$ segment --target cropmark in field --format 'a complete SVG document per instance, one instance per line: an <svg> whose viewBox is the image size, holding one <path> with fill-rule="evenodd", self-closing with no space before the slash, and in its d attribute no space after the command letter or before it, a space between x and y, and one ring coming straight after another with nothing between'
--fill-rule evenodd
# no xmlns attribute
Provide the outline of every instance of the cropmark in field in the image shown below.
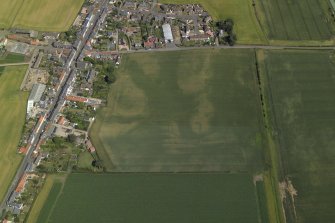
<svg viewBox="0 0 335 223"><path fill-rule="evenodd" d="M335 87L335 54L331 51L300 51L287 50L283 51L266 51L265 58L265 68L262 72L266 77L271 108L273 115L273 122L279 142L279 151L281 158L283 175L292 183L292 187L287 188L291 195L288 199L293 199L293 214L294 221L305 223L313 223L317 222L330 223L334 221L335 215L333 209L335 205L335 198L334 194L335 182L334 172L335 168L334 160L335 156Z"/></svg>
<svg viewBox="0 0 335 223"><path fill-rule="evenodd" d="M124 55L122 66L118 72L117 81L111 88L107 107L102 109L98 116L90 134L108 170L132 172L224 171L228 172L251 171L261 170L262 166L261 154L263 149L260 105L256 86L255 61L252 50L194 50L196 51L170 52Z"/></svg>
<svg viewBox="0 0 335 223"><path fill-rule="evenodd" d="M301 0L297 1L285 0L255 0L255 6L263 28L268 35L268 39L281 40L303 40L307 41L312 40L329 40L333 38L335 25L334 19L332 17L329 9L331 6L328 0Z"/></svg>

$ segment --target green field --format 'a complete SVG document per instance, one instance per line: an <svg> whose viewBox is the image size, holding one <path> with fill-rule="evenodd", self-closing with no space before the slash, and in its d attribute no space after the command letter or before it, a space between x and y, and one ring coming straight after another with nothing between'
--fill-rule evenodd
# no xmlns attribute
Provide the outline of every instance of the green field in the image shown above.
<svg viewBox="0 0 335 223"><path fill-rule="evenodd" d="M49 196L38 217L38 223L55 222L65 223L70 222L111 222L166 223L170 222L179 223L191 222L196 223L220 223L224 222L245 223L258 223L258 207L257 207L255 186L252 182L252 176L245 174L72 174L68 177L63 190L59 182L52 187Z"/></svg>
<svg viewBox="0 0 335 223"><path fill-rule="evenodd" d="M238 43L243 44L257 44L266 43L266 39L264 34L256 18L252 4L252 0L160 0L161 3L179 4L198 3L202 5L216 20L221 19L233 18L235 25L234 29L237 35L237 39Z"/></svg>
<svg viewBox="0 0 335 223"><path fill-rule="evenodd" d="M48 218L48 214L50 213L53 206L56 201L60 191L62 190L62 187L66 179L66 175L59 174L57 175L48 175L41 191L34 202L26 221L28 223L33 223L37 222L38 217L39 218L41 219ZM42 208L43 209L43 213L41 213Z"/></svg>
<svg viewBox="0 0 335 223"><path fill-rule="evenodd" d="M3 64L13 63L17 63L24 62L25 58L25 56L20 54L16 54L10 53L2 57L0 57L0 65Z"/></svg>
<svg viewBox="0 0 335 223"><path fill-rule="evenodd" d="M0 149L1 153L0 160L0 200L3 197L12 179L21 160L21 156L17 155L17 147L20 139L21 133L25 119L26 104L28 93L20 92L19 88L25 74L27 67L25 66L18 66L16 67L7 67L3 69L0 69L0 115L1 119L0 126Z"/></svg>
<svg viewBox="0 0 335 223"><path fill-rule="evenodd" d="M313 223L317 222L328 223L334 222L335 216L333 209L335 205L334 189L335 185L335 180L334 176L335 166L334 160L335 156L335 98L335 56L333 52L327 51L265 51L265 65L262 73L267 81L268 91L273 117L273 122L279 142L279 149L282 160L283 173L288 176L297 192L294 200L297 217L297 222L308 223Z"/></svg>
<svg viewBox="0 0 335 223"><path fill-rule="evenodd" d="M117 75L117 82L112 86L108 100L108 106L101 109L90 134L108 170L117 171L143 172L208 171L254 171L262 169L261 154L263 150L261 115L256 81L254 52L250 50L216 50L198 50L178 52L169 52L125 55L120 69Z"/></svg>
<svg viewBox="0 0 335 223"><path fill-rule="evenodd" d="M285 0L256 0L256 6L259 17L262 22L262 26L267 33L269 39L280 40L329 40L333 38L334 34L334 20L331 16L329 10L329 2L324 0L301 0L297 1Z"/></svg>
<svg viewBox="0 0 335 223"><path fill-rule="evenodd" d="M30 1L18 0L2 0L0 10L0 28L8 28L12 27L28 29L32 29L42 31L64 31L68 29L71 25L80 9L81 5L83 4L84 0L59 0L55 1L51 0L34 0Z"/></svg>

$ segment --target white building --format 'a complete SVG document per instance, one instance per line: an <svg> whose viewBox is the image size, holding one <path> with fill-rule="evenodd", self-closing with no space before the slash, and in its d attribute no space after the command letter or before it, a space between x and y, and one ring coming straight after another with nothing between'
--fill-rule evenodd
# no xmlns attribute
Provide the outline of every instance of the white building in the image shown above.
<svg viewBox="0 0 335 223"><path fill-rule="evenodd" d="M166 43L171 42L173 42L173 38L172 31L170 24L165 24L162 26L165 40Z"/></svg>
<svg viewBox="0 0 335 223"><path fill-rule="evenodd" d="M7 38L3 38L3 40L0 36L0 47L2 47L6 46L6 45L8 41L8 39Z"/></svg>
<svg viewBox="0 0 335 223"><path fill-rule="evenodd" d="M39 102L41 98L46 87L46 85L42 84L34 84L32 90L28 99L27 108L27 114L30 114L33 108L34 104L35 103Z"/></svg>

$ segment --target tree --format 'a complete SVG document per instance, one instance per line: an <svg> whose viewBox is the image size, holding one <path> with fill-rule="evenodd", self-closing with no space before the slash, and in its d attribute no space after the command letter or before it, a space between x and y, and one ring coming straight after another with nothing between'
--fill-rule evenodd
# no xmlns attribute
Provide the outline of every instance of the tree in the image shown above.
<svg viewBox="0 0 335 223"><path fill-rule="evenodd" d="M35 168L41 172L45 172L47 170L46 166L45 166L42 164L39 165Z"/></svg>
<svg viewBox="0 0 335 223"><path fill-rule="evenodd" d="M216 21L216 26L220 29L225 30L225 22L221 20L217 22Z"/></svg>
<svg viewBox="0 0 335 223"><path fill-rule="evenodd" d="M112 73L111 74L107 74L104 78L105 82L109 84L113 84L116 80L116 76Z"/></svg>
<svg viewBox="0 0 335 223"><path fill-rule="evenodd" d="M225 19L224 25L224 29L229 35L232 34L234 23L232 19L227 19L226 21Z"/></svg>
<svg viewBox="0 0 335 223"><path fill-rule="evenodd" d="M67 141L71 143L75 143L77 139L77 136L73 134L69 134L67 138Z"/></svg>
<svg viewBox="0 0 335 223"><path fill-rule="evenodd" d="M54 137L53 136L52 141L54 144L56 148L58 148L63 147L64 139L61 137Z"/></svg>
<svg viewBox="0 0 335 223"><path fill-rule="evenodd" d="M236 35L234 34L230 34L232 35L227 36L227 38L226 42L231 46L233 46L235 44L236 40Z"/></svg>
<svg viewBox="0 0 335 223"><path fill-rule="evenodd" d="M92 161L92 166L101 169L99 168L103 168L103 164L102 160L96 160Z"/></svg>

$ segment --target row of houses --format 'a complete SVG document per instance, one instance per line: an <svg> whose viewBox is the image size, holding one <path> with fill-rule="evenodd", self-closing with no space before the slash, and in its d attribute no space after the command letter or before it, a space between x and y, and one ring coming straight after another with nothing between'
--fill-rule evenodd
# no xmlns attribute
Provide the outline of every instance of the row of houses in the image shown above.
<svg viewBox="0 0 335 223"><path fill-rule="evenodd" d="M30 180L39 177L39 176L33 173L25 173L21 178L15 190L13 191L8 200L7 203L9 207L11 212L14 214L20 214L21 210L22 210L24 205L23 202L20 201L21 195L25 190L28 182ZM32 171L32 166L31 169L27 171Z"/></svg>

